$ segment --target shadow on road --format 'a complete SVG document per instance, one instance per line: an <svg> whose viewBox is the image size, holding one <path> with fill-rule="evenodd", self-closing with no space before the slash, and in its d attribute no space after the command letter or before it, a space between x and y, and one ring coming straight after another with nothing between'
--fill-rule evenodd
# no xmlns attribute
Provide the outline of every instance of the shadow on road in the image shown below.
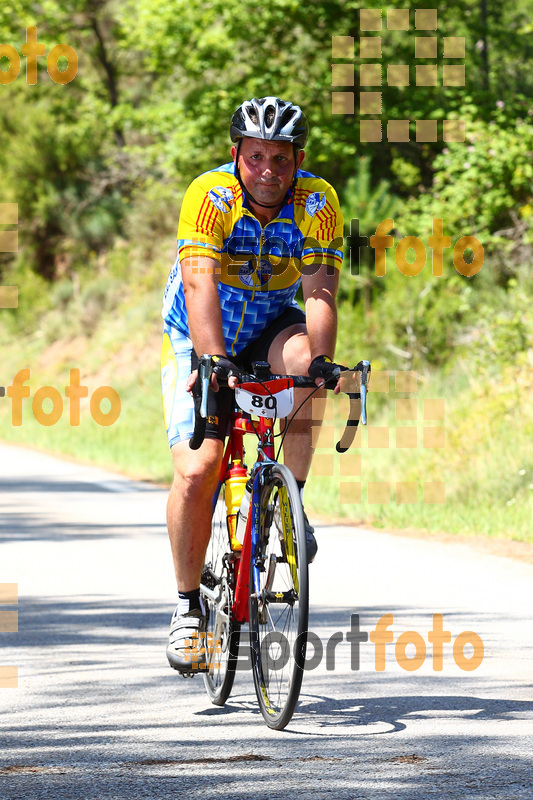
<svg viewBox="0 0 533 800"><path fill-rule="evenodd" d="M167 536L166 526L162 524L143 523L135 522L130 524L124 523L119 524L63 523L59 523L41 514L18 511L13 513L5 512L0 515L0 544L7 544L14 541L20 542L27 541L66 541L70 542L81 539L102 539L115 538L138 531L146 534L155 533Z"/></svg>
<svg viewBox="0 0 533 800"><path fill-rule="evenodd" d="M170 608L161 604L94 595L78 600L26 598L20 604L20 633L2 635L2 662L21 663L21 686L14 711L5 706L1 719L0 795L7 800L25 796L103 800L123 798L175 798L177 785L190 797L277 799L299 790L303 798L410 800L441 796L449 800L471 798L526 799L528 754L498 761L493 755L503 744L494 733L494 721L505 724L532 714L533 700L507 699L507 684L478 680L461 695L456 677L432 676L419 682L414 677L370 672L338 673L310 672L305 676L301 705L286 733L268 733L255 703L251 673L239 673L234 693L224 709L210 706L201 680L184 681L166 667L164 649ZM313 613L311 621L319 636L332 628L346 630L350 609L320 609ZM366 609L375 620L385 609ZM490 793L482 777L490 774Z"/></svg>

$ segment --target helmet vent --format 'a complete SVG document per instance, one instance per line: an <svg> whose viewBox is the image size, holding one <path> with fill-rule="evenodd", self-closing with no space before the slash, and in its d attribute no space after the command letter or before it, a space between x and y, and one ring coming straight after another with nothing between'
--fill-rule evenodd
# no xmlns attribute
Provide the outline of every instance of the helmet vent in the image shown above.
<svg viewBox="0 0 533 800"><path fill-rule="evenodd" d="M268 128L271 128L275 118L275 111L274 107L270 105L271 106L268 106L265 112L265 123Z"/></svg>

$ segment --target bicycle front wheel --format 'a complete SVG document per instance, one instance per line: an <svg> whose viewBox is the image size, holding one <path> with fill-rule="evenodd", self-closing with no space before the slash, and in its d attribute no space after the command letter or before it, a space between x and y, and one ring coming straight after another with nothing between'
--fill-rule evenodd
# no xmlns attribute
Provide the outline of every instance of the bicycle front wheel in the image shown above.
<svg viewBox="0 0 533 800"><path fill-rule="evenodd" d="M233 562L227 526L226 507L224 496L225 485L221 484L213 509L211 537L202 574L201 585L201 592L207 616L206 647L206 660L204 676L205 688L213 704L223 706L229 696L233 685L237 661L241 626L232 619L232 611L234 580Z"/></svg>
<svg viewBox="0 0 533 800"><path fill-rule="evenodd" d="M306 555L304 515L297 483L289 469L283 465L276 464L268 468L266 480L261 494L259 535L256 547L251 559L250 580L249 618L253 675L257 697L264 719L269 727L280 730L288 724L297 704L303 678L308 626L308 569Z"/></svg>

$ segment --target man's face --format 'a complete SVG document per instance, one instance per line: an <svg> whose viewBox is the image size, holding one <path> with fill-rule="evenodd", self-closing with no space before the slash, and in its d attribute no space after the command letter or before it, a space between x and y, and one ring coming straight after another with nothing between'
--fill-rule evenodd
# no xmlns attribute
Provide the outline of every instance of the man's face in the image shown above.
<svg viewBox="0 0 533 800"><path fill-rule="evenodd" d="M295 168L293 147L291 143L285 142L274 142L250 138L243 138L238 161L242 180L246 188L255 199L267 205L281 204L291 184ZM304 152L299 151L297 161L297 167L303 162ZM234 145L231 149L232 156L235 161L237 149Z"/></svg>

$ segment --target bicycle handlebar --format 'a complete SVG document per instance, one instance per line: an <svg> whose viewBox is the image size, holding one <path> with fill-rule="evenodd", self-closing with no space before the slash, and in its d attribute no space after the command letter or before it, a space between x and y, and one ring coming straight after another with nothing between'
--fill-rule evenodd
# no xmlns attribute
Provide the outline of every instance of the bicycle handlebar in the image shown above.
<svg viewBox="0 0 533 800"><path fill-rule="evenodd" d="M353 369L341 370L339 366L333 374L336 382L343 377L348 380L348 385L342 391L347 394L350 399L350 410L345 429L336 447L337 452L342 453L347 451L354 440L360 418L363 425L367 425L366 403L369 375L371 371L370 361L362 360ZM207 418L207 395L213 371L213 363L211 355L205 354L198 359L198 376L193 389L195 396L200 397L200 406L199 411L195 409L195 424L193 436L189 442L190 449L198 450L204 440ZM291 379L296 388L318 388L314 380L308 376L280 375L270 373L266 365L257 368L258 375L241 372L237 375L239 384L250 382L262 382L266 380L283 379ZM355 377L347 378L357 372L361 373L359 387L355 386ZM228 383L219 378L219 383Z"/></svg>

